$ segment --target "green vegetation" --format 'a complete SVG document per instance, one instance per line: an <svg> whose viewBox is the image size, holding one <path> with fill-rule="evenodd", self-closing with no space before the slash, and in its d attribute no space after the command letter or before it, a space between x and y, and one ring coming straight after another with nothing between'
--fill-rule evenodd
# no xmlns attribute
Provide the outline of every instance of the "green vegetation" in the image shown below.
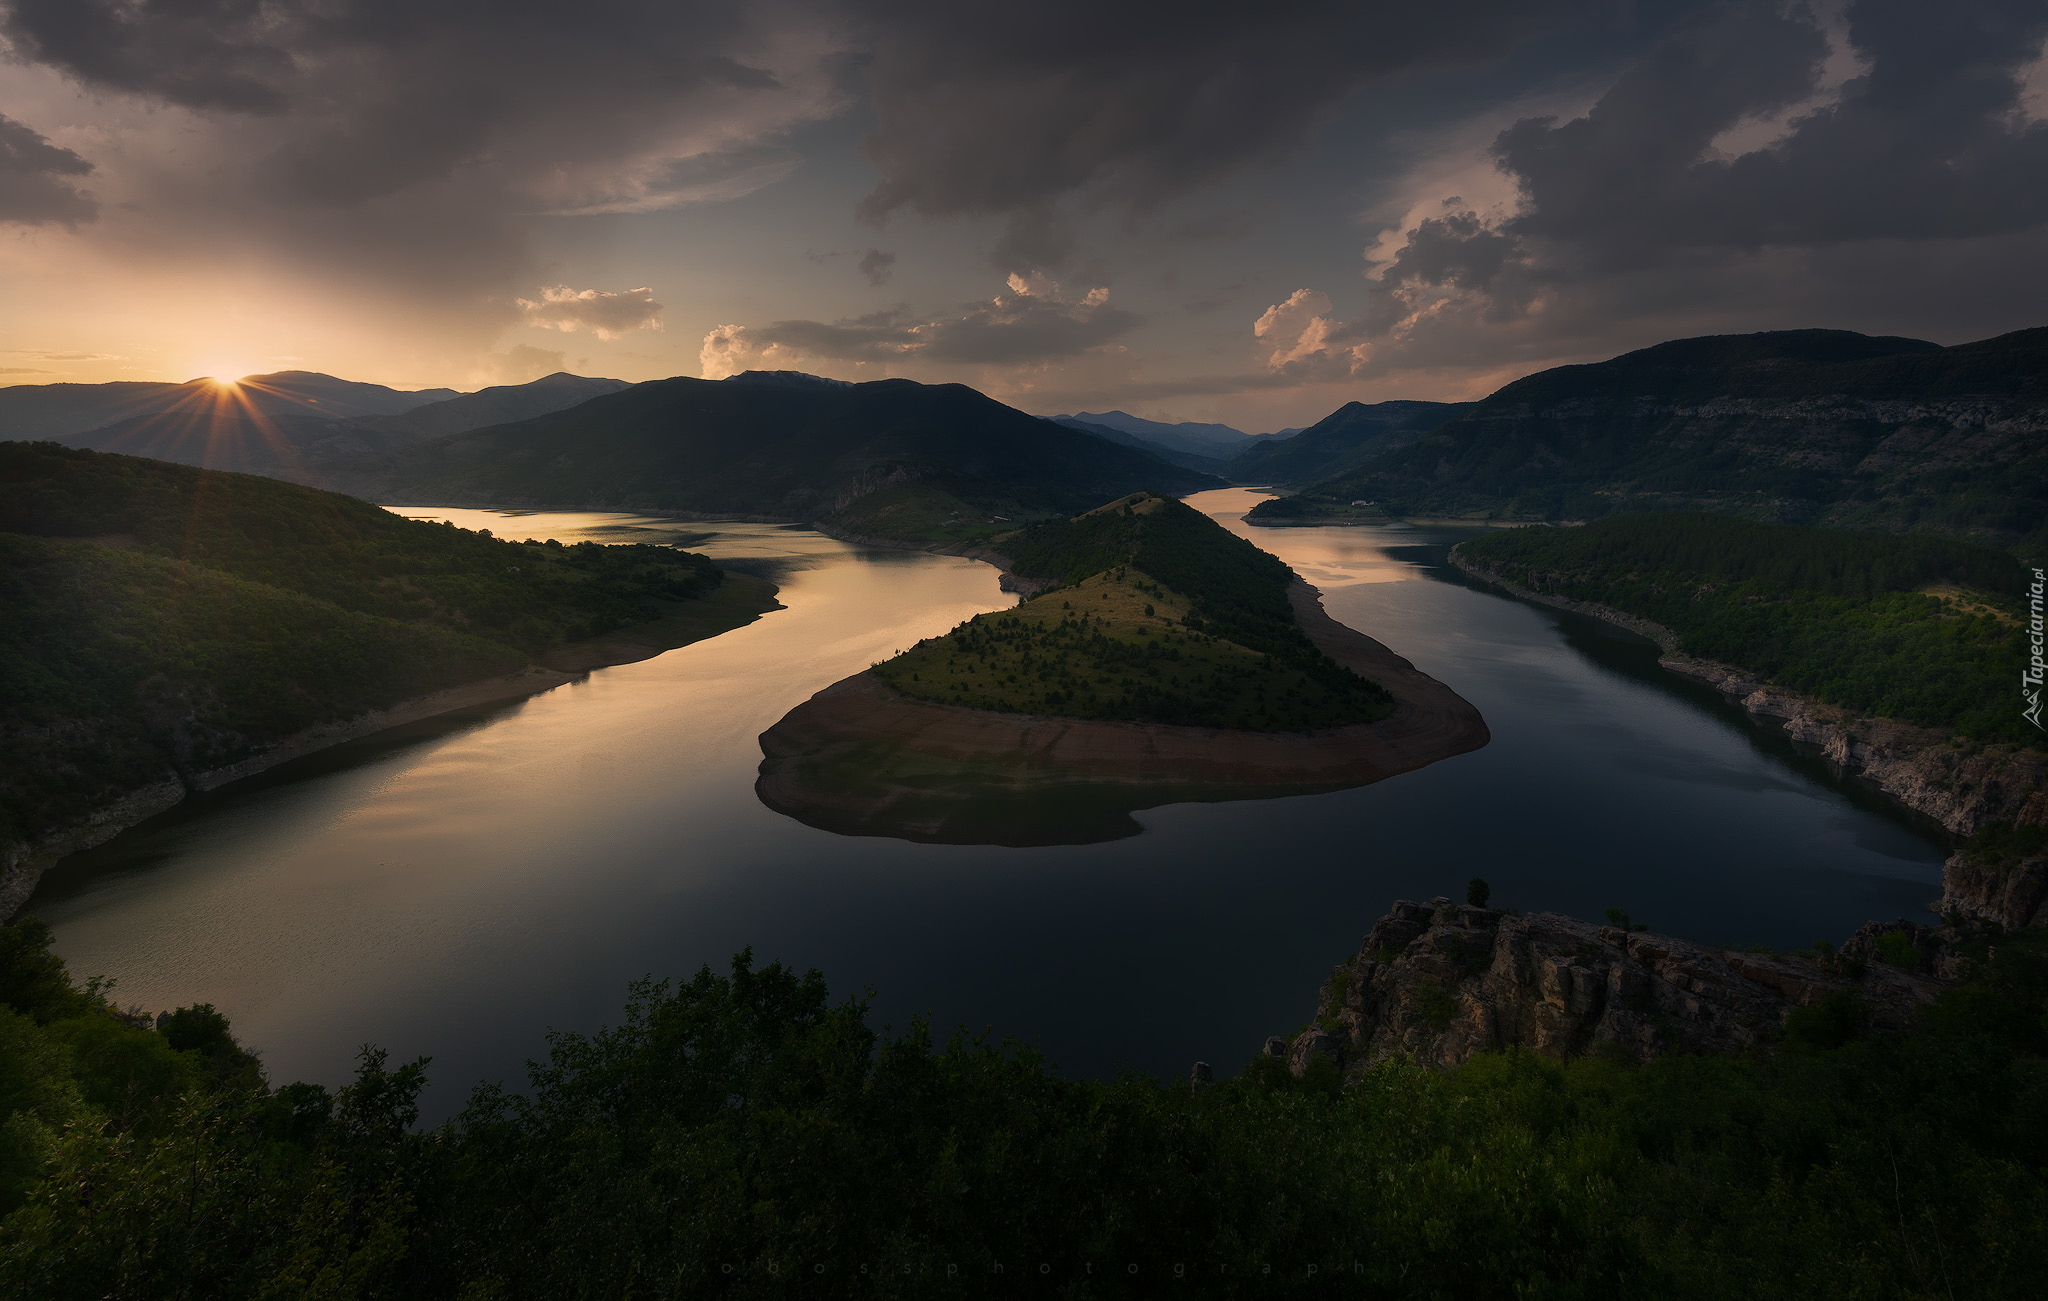
<svg viewBox="0 0 2048 1301"><path fill-rule="evenodd" d="M1786 687L1862 713L1953 729L1976 741L2039 745L2039 734L2019 717L2013 686L2025 657L2018 601L2024 571L2011 556L1963 542L1752 523L1723 516L1673 513L1617 517L1578 528L1509 530L1461 543L1459 554L1528 589L1602 603L1673 628L1685 653L1749 669Z"/></svg>
<svg viewBox="0 0 2048 1301"><path fill-rule="evenodd" d="M424 1133L415 1125L424 1069L367 1049L348 1088L270 1087L210 1008L187 1009L158 1032L72 985L36 923L0 932L0 1297L56 1301L126 1298L523 1298L1151 1296L1182 1285L1206 1296L1937 1299L2038 1297L2048 1285L2037 1237L2048 1203L2048 936L2033 932L1977 943L1971 980L1943 995L1908 1036L1873 1036L1853 993L1796 1013L1777 1046L1742 1057L1551 1061L1523 1053L1483 1055L1452 1071L1389 1062L1346 1084L1322 1061L1298 1079L1269 1057L1216 1086L1060 1079L1030 1050L980 1039L877 1035L860 1001L833 1003L821 977L736 959L729 974L636 985L620 1024L592 1035L556 1033L521 1094L481 1086L456 1120Z"/></svg>
<svg viewBox="0 0 2048 1301"><path fill-rule="evenodd" d="M928 640L874 670L890 686L917 698L1005 712L1248 729L1299 731L1376 720L1392 711L1391 697L1379 686L1328 659L1296 626L1286 590L1294 577L1284 564L1179 502L1138 493L1070 520L1042 521L996 541L1019 574L1059 584L1010 612L978 616L941 638Z"/></svg>
<svg viewBox="0 0 2048 1301"><path fill-rule="evenodd" d="M264 479L42 444L0 443L0 728L10 759L0 770L0 843L33 837L137 788L237 761L269 741L453 685L520 669L565 645L682 610L719 587L723 574L702 557L658 547L512 543L446 526L409 521L351 498Z"/></svg>
<svg viewBox="0 0 2048 1301"><path fill-rule="evenodd" d="M1963 537L2038 558L2048 554L2048 448L2039 437L2048 368L2048 327L1951 347L1823 329L1677 340L1595 364L1557 367L1519 380L1456 412L1418 439L1311 482L1297 495L1261 503L1246 517L1252 521L1343 516L1351 500L1371 500L1394 516L1533 521L1586 520L1644 510L1708 510L1754 519Z"/></svg>

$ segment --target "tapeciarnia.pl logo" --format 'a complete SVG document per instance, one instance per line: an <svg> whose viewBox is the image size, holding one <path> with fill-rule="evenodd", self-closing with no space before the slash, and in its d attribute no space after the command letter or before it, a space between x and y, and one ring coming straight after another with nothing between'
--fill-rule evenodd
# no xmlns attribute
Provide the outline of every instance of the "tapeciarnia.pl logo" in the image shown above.
<svg viewBox="0 0 2048 1301"><path fill-rule="evenodd" d="M2026 703L2022 715L2032 724L2044 730L2042 720L2042 693L2044 670L2048 670L2048 663L2044 663L2044 589L2048 589L2048 573L2038 567L2033 570L2034 580L2030 587L2030 613L2029 634L2031 657L2022 677L2023 697Z"/></svg>

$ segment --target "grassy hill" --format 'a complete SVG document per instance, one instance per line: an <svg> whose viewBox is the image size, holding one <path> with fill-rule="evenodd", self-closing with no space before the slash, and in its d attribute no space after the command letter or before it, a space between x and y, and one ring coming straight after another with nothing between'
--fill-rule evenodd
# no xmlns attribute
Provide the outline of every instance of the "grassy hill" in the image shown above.
<svg viewBox="0 0 2048 1301"><path fill-rule="evenodd" d="M1011 530L1020 520L1072 513L1110 497L1141 489L1178 493L1219 486L1223 481L1019 412L962 385L924 385L905 380L837 385L676 379L645 383L550 415L439 439L389 455L320 466L318 483L384 500L619 508L787 518L874 536L944 542L970 542Z"/></svg>
<svg viewBox="0 0 2048 1301"><path fill-rule="evenodd" d="M237 761L286 736L455 684L518 670L566 645L703 605L725 577L705 558L658 547L519 543L401 518L359 500L284 483L42 443L0 445L0 702L0 847L11 849L130 791Z"/></svg>
<svg viewBox="0 0 2048 1301"><path fill-rule="evenodd" d="M930 639L874 669L889 685L912 697L1005 712L1295 732L1383 718L1393 709L1385 689L1338 665L1310 644L1296 626L1286 591L1294 576L1287 566L1180 502L1141 492L1072 518L1038 523L997 541L1018 574L1057 584L1012 611L975 617L941 638Z"/></svg>
<svg viewBox="0 0 2048 1301"><path fill-rule="evenodd" d="M1701 509L1758 519L1963 536L2030 555L2048 554L2048 327L1947 348L1920 341L1817 330L1679 340L1592 365L1555 368L1507 385L1414 443L1252 511L1252 520L1339 515L1350 500L1372 500L1390 514L1528 520L1589 519L1645 509Z"/></svg>
<svg viewBox="0 0 2048 1301"><path fill-rule="evenodd" d="M1605 604L1664 625L1678 633L1685 653L1742 667L1793 689L1863 713L1953 729L1977 741L2040 746L2042 735L2020 717L2016 684L2027 655L2021 596L2029 576L2009 553L1942 539L1774 525L1698 513L1617 516L1578 528L1504 530L1459 544L1459 556L1531 590Z"/></svg>

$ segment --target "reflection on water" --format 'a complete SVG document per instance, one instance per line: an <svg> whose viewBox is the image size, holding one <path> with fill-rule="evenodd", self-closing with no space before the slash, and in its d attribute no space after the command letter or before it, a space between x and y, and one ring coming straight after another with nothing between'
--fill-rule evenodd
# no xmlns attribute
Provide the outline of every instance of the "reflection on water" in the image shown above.
<svg viewBox="0 0 2048 1301"><path fill-rule="evenodd" d="M60 866L28 906L50 922L75 973L116 977L118 998L154 1009L205 1000L227 1012L279 1079L345 1080L357 1044L436 1057L430 1112L445 1114L477 1078L516 1079L548 1026L588 1029L615 1015L632 977L685 974L751 944L760 957L822 968L840 992L874 988L881 1021L992 1026L1040 1043L1069 1071L1182 1073L1193 1059L1236 1064L1311 1014L1316 988L1392 897L1452 893L1482 874L1501 905L1589 914L1620 905L1659 928L1704 940L1789 946L1842 935L1868 918L1915 915L1937 891L1939 848L1898 819L1863 806L1710 696L1659 671L1648 645L1585 619L1503 600L1460 583L1434 560L1456 535L1433 529L1248 529L1233 518L1254 495L1233 489L1193 499L1324 587L1331 614L1376 636L1479 706L1495 735L1487 749L1356 791L1248 803L1180 805L1138 814L1146 834L1109 844L1028 849L923 845L819 832L764 809L752 795L758 733L813 691L973 614L1010 605L987 565L918 553L865 551L782 526L668 521L711 556L784 566L783 609L731 633L517 703L311 759L168 815ZM622 516L492 514L499 535L564 537Z"/></svg>

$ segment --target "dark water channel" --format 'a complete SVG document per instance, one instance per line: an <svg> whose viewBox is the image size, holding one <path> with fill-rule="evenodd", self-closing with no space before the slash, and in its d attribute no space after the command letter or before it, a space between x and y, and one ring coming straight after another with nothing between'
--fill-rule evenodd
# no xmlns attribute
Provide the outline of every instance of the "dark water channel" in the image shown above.
<svg viewBox="0 0 2048 1301"><path fill-rule="evenodd" d="M759 732L812 692L972 613L1008 606L989 567L961 559L857 549L804 530L762 525L673 525L715 558L778 577L787 608L736 632L516 703L430 723L300 762L181 808L57 867L32 900L76 974L115 977L117 1000L153 1009L211 1001L264 1056L273 1078L342 1082L360 1043L435 1058L430 1114L446 1114L479 1078L516 1080L548 1027L589 1029L613 1017L633 977L682 976L740 950L824 971L837 991L875 990L876 1019L903 1027L915 1015L1037 1042L1068 1072L1181 1074L1198 1057L1230 1070L1310 1015L1317 987L1392 898L1460 894L1468 876L1488 877L1496 905L1593 915L1617 905L1654 928L1705 941L1797 947L1879 917L1920 916L1938 892L1940 844L1706 692L1660 671L1650 645L1587 619L1525 605L1469 587L1441 559L1458 534L1421 528L1246 530L1237 519L1253 495L1232 489L1192 499L1321 586L1331 614L1379 638L1479 706L1495 735L1490 747L1374 786L1334 794L1141 811L1145 834L1108 844L1029 849L921 845L821 833L766 810L752 795ZM660 538L662 522L598 515L502 516L436 512L511 536Z"/></svg>

